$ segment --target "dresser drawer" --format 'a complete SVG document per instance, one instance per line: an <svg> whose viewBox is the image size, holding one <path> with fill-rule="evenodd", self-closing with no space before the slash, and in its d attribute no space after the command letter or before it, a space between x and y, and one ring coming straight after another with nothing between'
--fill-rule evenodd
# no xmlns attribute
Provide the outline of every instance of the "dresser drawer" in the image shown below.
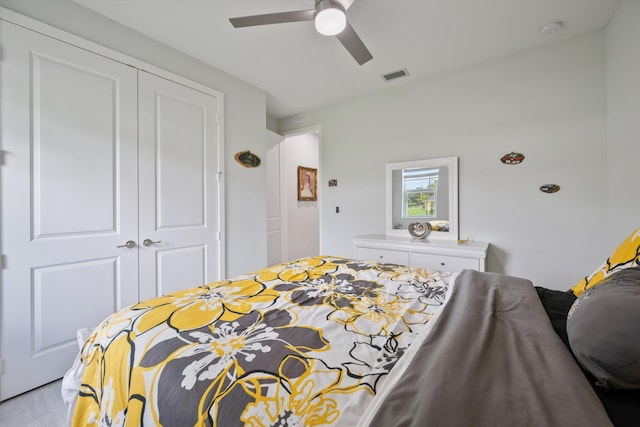
<svg viewBox="0 0 640 427"><path fill-rule="evenodd" d="M418 240L394 236L378 235L365 235L353 238L356 259L405 265L452 272L457 272L467 269L474 269L480 271L485 271L486 256L489 242L471 241L461 245L456 241Z"/></svg>
<svg viewBox="0 0 640 427"><path fill-rule="evenodd" d="M440 270L450 272L458 272L467 269L479 270L479 264L478 259L431 254L419 253L411 253L409 264L413 267L421 267L432 270Z"/></svg>
<svg viewBox="0 0 640 427"><path fill-rule="evenodd" d="M362 260L372 261L384 263L388 263L404 265L408 265L409 261L409 255L407 251L400 251L384 249L370 248L356 247L356 258Z"/></svg>

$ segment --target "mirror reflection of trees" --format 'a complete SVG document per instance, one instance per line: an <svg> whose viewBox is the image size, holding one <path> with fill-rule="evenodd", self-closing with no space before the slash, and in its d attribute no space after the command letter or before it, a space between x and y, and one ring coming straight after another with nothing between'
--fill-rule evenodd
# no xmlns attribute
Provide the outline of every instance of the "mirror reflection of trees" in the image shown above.
<svg viewBox="0 0 640 427"><path fill-rule="evenodd" d="M407 218L433 218L437 216L437 193L439 174L439 169L403 169L404 200L403 207L403 216Z"/></svg>

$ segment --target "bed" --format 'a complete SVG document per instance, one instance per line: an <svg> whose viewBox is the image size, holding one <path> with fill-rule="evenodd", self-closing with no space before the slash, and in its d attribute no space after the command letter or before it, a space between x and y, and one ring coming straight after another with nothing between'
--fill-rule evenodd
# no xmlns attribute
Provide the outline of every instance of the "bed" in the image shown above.
<svg viewBox="0 0 640 427"><path fill-rule="evenodd" d="M427 425L528 426L613 426L611 415L553 322L541 290L526 279L467 270L457 274L329 256L315 256L281 264L246 275L145 301L110 316L87 339L76 361L63 380L63 395L69 406L69 425L258 426L417 426Z"/></svg>

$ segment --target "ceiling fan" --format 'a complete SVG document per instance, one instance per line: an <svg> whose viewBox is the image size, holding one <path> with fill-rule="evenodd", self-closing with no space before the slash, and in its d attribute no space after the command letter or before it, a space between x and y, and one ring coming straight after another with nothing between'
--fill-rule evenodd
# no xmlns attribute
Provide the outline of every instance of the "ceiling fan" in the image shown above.
<svg viewBox="0 0 640 427"><path fill-rule="evenodd" d="M315 21L316 30L321 34L331 36L335 35L360 66L373 58L371 54L353 28L346 19L345 12L355 0L315 0L315 9L274 13L232 18L228 19L235 28L292 22L309 21Z"/></svg>

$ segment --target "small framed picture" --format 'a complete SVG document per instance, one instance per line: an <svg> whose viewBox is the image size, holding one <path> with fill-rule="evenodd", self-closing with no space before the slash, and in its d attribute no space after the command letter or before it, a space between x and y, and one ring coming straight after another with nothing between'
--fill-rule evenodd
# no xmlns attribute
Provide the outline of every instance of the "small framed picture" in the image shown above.
<svg viewBox="0 0 640 427"><path fill-rule="evenodd" d="M317 201L317 169L300 166L299 165L297 170L298 178L298 201Z"/></svg>

